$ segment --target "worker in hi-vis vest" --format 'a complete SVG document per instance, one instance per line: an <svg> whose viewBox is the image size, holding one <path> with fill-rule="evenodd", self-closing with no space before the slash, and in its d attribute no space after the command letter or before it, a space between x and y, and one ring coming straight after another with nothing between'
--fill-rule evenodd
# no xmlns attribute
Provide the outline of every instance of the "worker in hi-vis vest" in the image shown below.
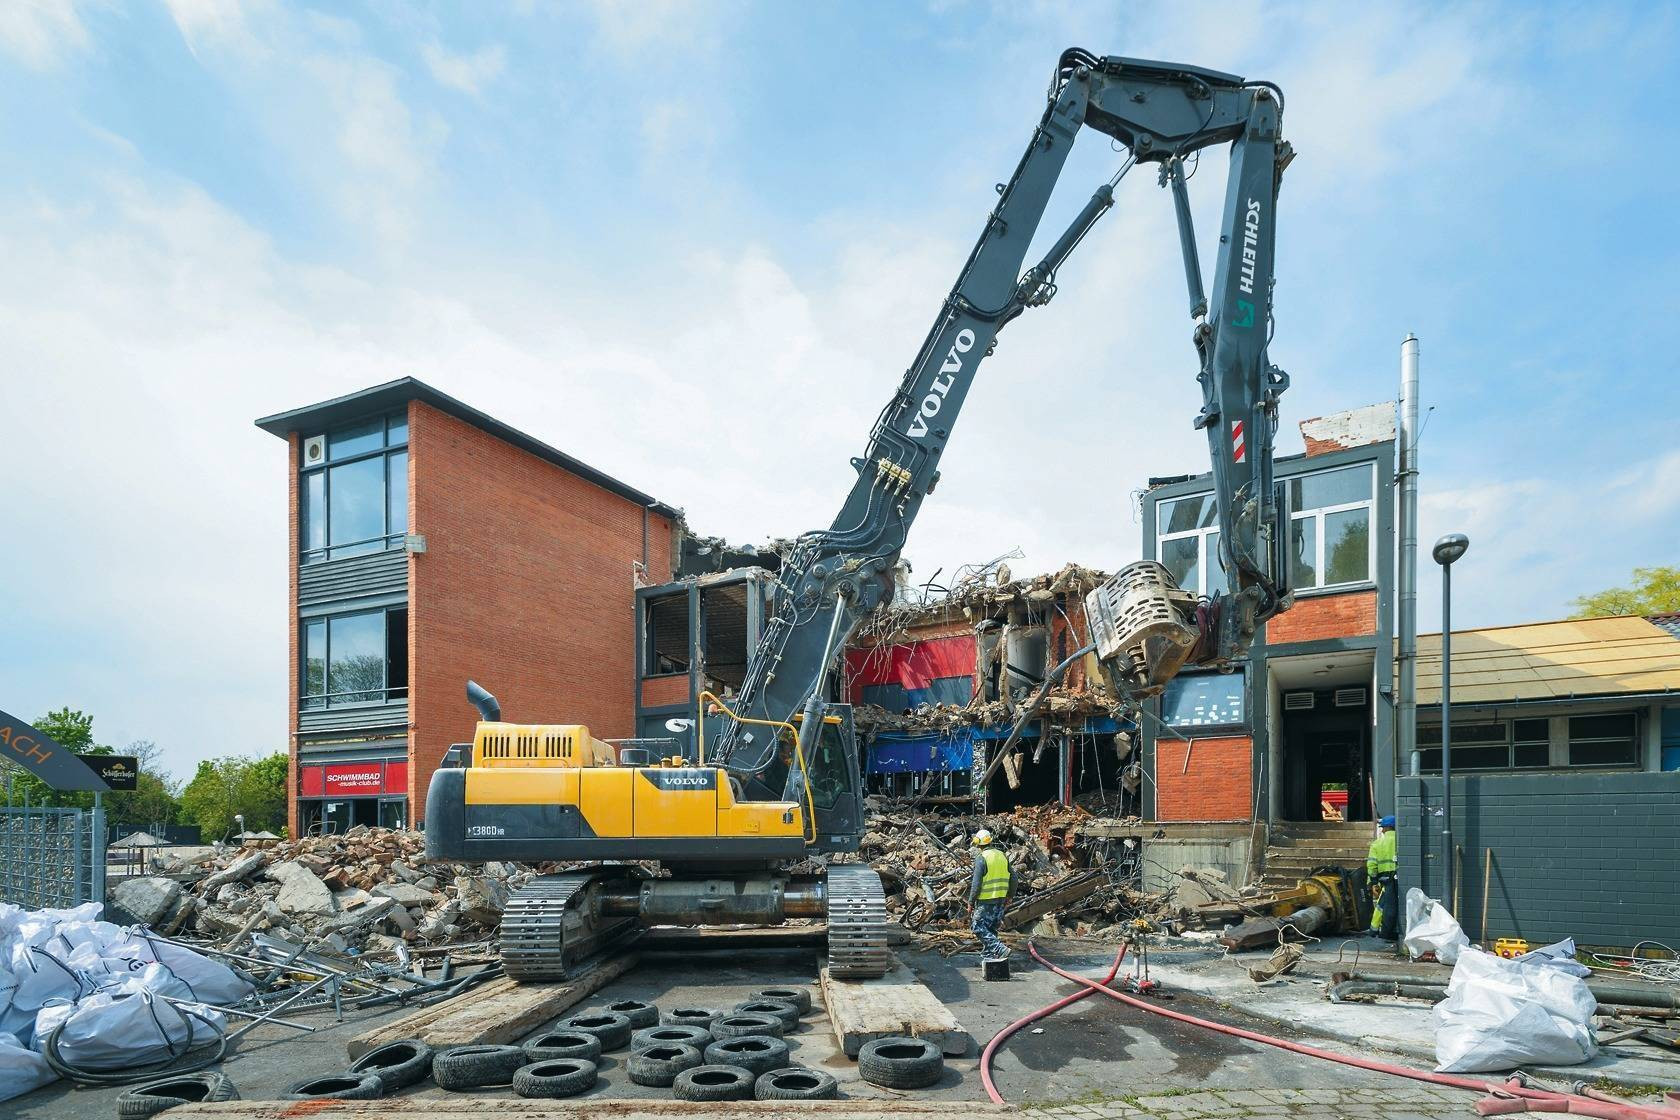
<svg viewBox="0 0 1680 1120"><path fill-rule="evenodd" d="M1397 875L1397 843L1395 829L1395 816L1384 816L1378 823L1379 829L1369 848L1366 870L1375 900L1369 931L1391 941L1396 940L1398 920Z"/></svg>
<svg viewBox="0 0 1680 1120"><path fill-rule="evenodd" d="M1008 859L992 842L993 838L989 830L982 828L975 832L969 844L976 850L968 901L972 909L972 928L982 946L984 960L1007 959L1009 950L996 933L1007 903L1013 892L1013 882Z"/></svg>

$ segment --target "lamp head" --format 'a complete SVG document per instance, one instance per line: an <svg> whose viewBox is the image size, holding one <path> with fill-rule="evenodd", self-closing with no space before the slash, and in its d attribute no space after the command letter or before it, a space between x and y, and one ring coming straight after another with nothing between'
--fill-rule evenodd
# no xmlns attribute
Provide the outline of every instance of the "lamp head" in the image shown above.
<svg viewBox="0 0 1680 1120"><path fill-rule="evenodd" d="M1444 566L1450 565L1462 557L1468 549L1469 542L1467 536L1461 533L1452 533L1443 536L1433 545L1432 554L1436 562Z"/></svg>

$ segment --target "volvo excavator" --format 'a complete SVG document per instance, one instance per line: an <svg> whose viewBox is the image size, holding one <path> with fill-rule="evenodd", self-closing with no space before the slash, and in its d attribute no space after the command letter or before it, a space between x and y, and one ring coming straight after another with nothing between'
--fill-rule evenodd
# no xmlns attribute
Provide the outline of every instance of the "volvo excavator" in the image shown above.
<svg viewBox="0 0 1680 1120"><path fill-rule="evenodd" d="M428 788L425 831L429 859L579 862L581 869L537 878L508 899L499 932L504 969L519 982L559 979L640 925L772 925L803 916L827 921L829 970L836 977L879 977L891 964L883 884L869 865L835 858L858 850L865 823L859 755L848 705L830 701L830 670L857 625L893 597L894 569L920 507L938 482L940 460L977 369L1007 323L1056 296L1060 268L1106 211L1127 171L1149 164L1174 201L1203 399L1193 427L1205 430L1211 456L1224 587L1206 599L1180 588L1162 565L1149 560L1128 565L1086 597L1090 644L1111 697L1123 708L1159 692L1185 665L1229 670L1245 656L1260 625L1290 604L1279 488L1272 476L1272 443L1287 375L1269 362L1277 189L1293 150L1280 136L1283 96L1277 86L1210 69L1068 50L1058 59L1043 115L920 350L873 427L851 491L830 527L800 535L781 567L772 606L738 693L730 702L702 693L694 748L657 758L648 748L597 741L583 725L504 722L494 698L471 681L467 690L481 715L472 744L453 748ZM1124 159L1040 260L1023 271L1026 254L1075 140L1086 127L1104 135ZM1204 148L1228 146L1230 162L1211 299L1204 290L1186 182Z"/></svg>

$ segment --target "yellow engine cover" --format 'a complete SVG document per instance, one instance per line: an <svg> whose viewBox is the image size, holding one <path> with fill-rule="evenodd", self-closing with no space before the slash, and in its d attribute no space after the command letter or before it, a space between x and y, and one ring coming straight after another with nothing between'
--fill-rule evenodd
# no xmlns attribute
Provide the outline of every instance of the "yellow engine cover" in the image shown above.
<svg viewBox="0 0 1680 1120"><path fill-rule="evenodd" d="M465 774L464 798L468 836L514 836L585 840L652 838L780 839L802 840L805 826L803 808L794 802L736 801L726 774L715 767L583 767L550 763L547 770L515 772L505 766L468 769Z"/></svg>
<svg viewBox="0 0 1680 1120"><path fill-rule="evenodd" d="M536 768L613 766L616 761L616 752L611 745L593 737L586 725L536 724L532 725L501 722L479 722L474 738L472 766L477 767L508 768Z"/></svg>

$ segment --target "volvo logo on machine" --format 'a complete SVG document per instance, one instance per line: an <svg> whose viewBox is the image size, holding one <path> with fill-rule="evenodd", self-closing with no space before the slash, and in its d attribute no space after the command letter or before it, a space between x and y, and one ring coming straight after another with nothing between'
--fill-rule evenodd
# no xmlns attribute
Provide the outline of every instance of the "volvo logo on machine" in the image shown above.
<svg viewBox="0 0 1680 1120"><path fill-rule="evenodd" d="M972 329L964 328L956 336L940 369L940 375L930 386L908 428L906 434L917 438L927 435L929 431L928 420L937 415L941 409L946 395L954 383L956 375L962 372L963 362L962 356L970 351L975 344L976 339Z"/></svg>
<svg viewBox="0 0 1680 1120"><path fill-rule="evenodd" d="M715 790L717 786L717 771L710 769L671 769L651 768L639 770L638 773L657 788L664 790Z"/></svg>

